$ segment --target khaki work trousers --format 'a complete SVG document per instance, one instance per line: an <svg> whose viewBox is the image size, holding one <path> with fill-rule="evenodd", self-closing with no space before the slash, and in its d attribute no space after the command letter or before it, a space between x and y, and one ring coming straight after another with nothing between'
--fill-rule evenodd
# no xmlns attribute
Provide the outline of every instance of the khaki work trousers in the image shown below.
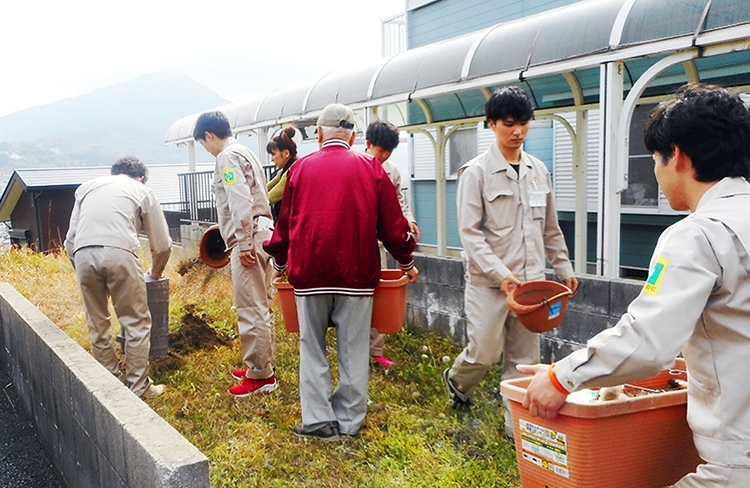
<svg viewBox="0 0 750 488"><path fill-rule="evenodd" d="M243 359L247 371L246 376L251 379L266 379L274 374L275 364L274 360L275 344L272 317L270 306L272 298L272 266L269 257L262 248L262 243L271 237L270 231L262 231L254 233L254 250L256 258L255 264L246 269L240 262L238 246L233 247L230 260L236 310L238 315L238 329Z"/></svg>
<svg viewBox="0 0 750 488"><path fill-rule="evenodd" d="M503 380L524 377L516 368L517 364L537 364L540 360L540 350L539 335L528 330L522 325L515 314L511 313L506 304L506 295L497 288L475 286L466 282L464 298L467 321L468 344L455 360L450 372L450 376L466 400L485 375L491 366L499 362L502 357L501 372ZM506 432L512 435L512 424L509 411L509 404L504 398L505 410Z"/></svg>
<svg viewBox="0 0 750 488"><path fill-rule="evenodd" d="M147 300L147 290L139 260L134 254L123 249L103 246L81 248L74 255L76 273L83 299L93 356L100 363L114 375L119 377L119 362L112 339L110 316L107 299L111 298L114 310L125 334L125 360L127 385L132 392L141 397L152 383L148 376L149 368L150 336L152 322Z"/></svg>

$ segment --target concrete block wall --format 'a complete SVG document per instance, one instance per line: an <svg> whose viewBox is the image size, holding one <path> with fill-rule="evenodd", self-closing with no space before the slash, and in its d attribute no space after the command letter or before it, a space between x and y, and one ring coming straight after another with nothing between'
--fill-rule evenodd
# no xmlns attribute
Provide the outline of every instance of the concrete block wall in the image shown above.
<svg viewBox="0 0 750 488"><path fill-rule="evenodd" d="M561 325L551 331L542 334L541 341L541 353L543 362L548 363L559 360L585 345L588 340L599 332L615 325L626 311L629 304L640 292L643 286L643 282L635 280L617 279L610 279L586 275L579 278L579 288L575 296L570 299L566 313ZM555 279L554 273L548 271L546 279Z"/></svg>
<svg viewBox="0 0 750 488"><path fill-rule="evenodd" d="M207 458L147 405L132 393L9 284L0 282L0 360L10 375L11 380L53 461L68 486L79 488L94 487L155 487L188 488L209 486L209 467Z"/></svg>
<svg viewBox="0 0 750 488"><path fill-rule="evenodd" d="M565 317L560 327L541 335L541 347L542 361L546 363L555 361L584 346L587 340L606 328L612 327L626 310L628 305L640 292L643 283L637 280L611 279L586 275L579 278L580 286L576 294L569 302ZM448 337L462 345L466 344L466 323L463 294L465 285L463 265L460 259L416 253L415 263L420 272L419 282L408 286L407 322L412 328L424 332L435 332ZM547 279L555 279L554 273L548 270ZM395 263L389 255L390 267L396 267Z"/></svg>
<svg viewBox="0 0 750 488"><path fill-rule="evenodd" d="M415 264L419 271L419 279L417 283L408 285L407 310L407 323L418 330L425 332L435 332L450 338L456 342L462 344L466 342L466 319L464 311L464 281L463 264L459 259L414 253ZM390 267L396 269L397 265L389 255Z"/></svg>

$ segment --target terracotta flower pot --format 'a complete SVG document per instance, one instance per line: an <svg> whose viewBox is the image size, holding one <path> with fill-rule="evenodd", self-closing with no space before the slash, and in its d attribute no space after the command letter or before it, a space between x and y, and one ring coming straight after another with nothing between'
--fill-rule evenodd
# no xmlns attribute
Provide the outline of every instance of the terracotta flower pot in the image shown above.
<svg viewBox="0 0 750 488"><path fill-rule="evenodd" d="M209 266L215 268L221 268L229 264L231 251L226 249L226 245L224 240L220 233L218 223L209 227L202 236L199 245L199 254L203 262Z"/></svg>
<svg viewBox="0 0 750 488"><path fill-rule="evenodd" d="M380 282L376 287L374 292L372 322L379 332L386 334L398 333L406 322L406 305L408 277L400 270L382 270ZM299 333L299 325L297 315L297 310L293 286L287 282L277 279L272 283L278 291L277 295L280 302L286 330L295 333Z"/></svg>
<svg viewBox="0 0 750 488"><path fill-rule="evenodd" d="M517 460L523 488L617 488L621 487L660 488L673 484L683 476L695 470L702 460L698 457L686 419L687 390L673 390L606 402L597 401L585 404L565 403L556 418L549 420L531 416L521 403L531 377L501 381L501 395L510 400ZM654 389L666 388L670 378L686 380L684 359L677 359L674 368L633 385Z"/></svg>
<svg viewBox="0 0 750 488"><path fill-rule="evenodd" d="M506 302L510 310L516 314L521 322L528 330L538 333L549 331L560 324L564 316L569 298L574 294L567 286L557 282L548 280L539 280L526 282L515 288L507 295Z"/></svg>

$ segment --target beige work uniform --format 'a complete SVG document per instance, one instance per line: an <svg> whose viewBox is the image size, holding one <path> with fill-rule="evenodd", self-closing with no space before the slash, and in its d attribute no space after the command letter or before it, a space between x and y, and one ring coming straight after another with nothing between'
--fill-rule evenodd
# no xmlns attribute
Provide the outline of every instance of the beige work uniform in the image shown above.
<svg viewBox="0 0 750 488"><path fill-rule="evenodd" d="M111 297L114 309L126 337L125 346L126 376L128 386L137 396L142 396L152 381L148 378L151 324L151 316L148 308L146 287L138 256L139 243L138 234L144 230L149 240L152 258L151 276L157 278L161 276L171 252L171 241L167 224L158 200L150 189L140 182L126 175L117 175L97 178L81 185L76 192L74 208L64 246L68 256L74 264L83 299L93 356L114 375L119 375L119 362L111 338L108 298Z"/></svg>
<svg viewBox="0 0 750 488"><path fill-rule="evenodd" d="M416 222L406 203L401 187L401 176L397 167L389 159L381 164L388 175L396 190L399 202L404 216L409 223ZM380 334L374 326L370 330L370 348L369 352L370 356L381 356L384 354L385 334ZM379 242L379 247L381 259L381 268L385 269L387 265L386 252L383 244Z"/></svg>
<svg viewBox="0 0 750 488"><path fill-rule="evenodd" d="M655 248L650 267L651 271L642 291L615 326L600 333L588 341L587 346L558 361L555 370L558 380L570 391L588 387L618 385L649 377L672 366L676 356L682 351L688 370L687 418L698 453L706 463L674 485L680 488L715 486L738 488L750 486L750 384L747 380L747 359L750 354L750 221L746 213L750 205L750 185L741 177L722 179L703 194L694 212L664 231Z"/></svg>
<svg viewBox="0 0 750 488"><path fill-rule="evenodd" d="M505 159L497 146L493 144L488 151L465 164L459 171L457 201L459 235L464 249L462 253L466 277L465 298L468 344L456 359L450 371L450 376L466 400L491 366L502 358L502 379L519 378L516 364L535 364L539 362L539 335L525 329L514 314L510 313L505 302L505 294L500 291L500 283L512 274L522 282L543 279L547 258L561 280L575 276L557 218L550 176L545 164L523 151L518 174Z"/></svg>
<svg viewBox="0 0 750 488"><path fill-rule="evenodd" d="M238 315L238 328L244 363L247 369L247 377L253 379L264 379L274 375L274 343L272 317L270 311L272 270L270 260L261 244L271 237L272 220L263 169L254 154L231 136L225 143L223 150L217 155L212 185L216 200L220 232L227 245L232 251L230 260L236 310ZM253 250L257 259L252 266L247 268L240 263L239 252Z"/></svg>

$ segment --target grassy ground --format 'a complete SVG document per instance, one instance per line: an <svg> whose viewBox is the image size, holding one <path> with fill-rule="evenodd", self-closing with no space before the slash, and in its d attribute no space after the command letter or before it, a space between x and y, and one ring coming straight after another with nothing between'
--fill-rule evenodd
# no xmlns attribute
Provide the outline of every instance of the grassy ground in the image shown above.
<svg viewBox="0 0 750 488"><path fill-rule="evenodd" d="M192 322L207 324L217 341L204 340L171 355L180 360L181 368L155 367L153 378L168 385L167 394L149 401L149 405L209 457L212 487L286 487L305 486L328 487L352 486L363 487L520 487L514 450L503 438L502 402L498 393L499 378L494 368L473 397L477 405L472 412L455 412L448 401L441 378L442 370L449 365L461 348L436 335L422 335L409 330L387 337L386 353L398 364L387 373L375 369L370 376L368 416L358 438L344 442L326 444L294 437L290 430L301 418L298 390L298 335L285 332L279 310L275 308L277 376L281 386L273 393L234 400L225 391L235 382L228 372L241 365L230 279L226 270L215 270L184 260L179 263L176 255L166 274L170 281L170 343L181 343ZM82 346L89 349L84 316L72 267L64 256L14 252L0 254L0 280L9 282ZM329 356L335 364L334 332L329 333Z"/></svg>

